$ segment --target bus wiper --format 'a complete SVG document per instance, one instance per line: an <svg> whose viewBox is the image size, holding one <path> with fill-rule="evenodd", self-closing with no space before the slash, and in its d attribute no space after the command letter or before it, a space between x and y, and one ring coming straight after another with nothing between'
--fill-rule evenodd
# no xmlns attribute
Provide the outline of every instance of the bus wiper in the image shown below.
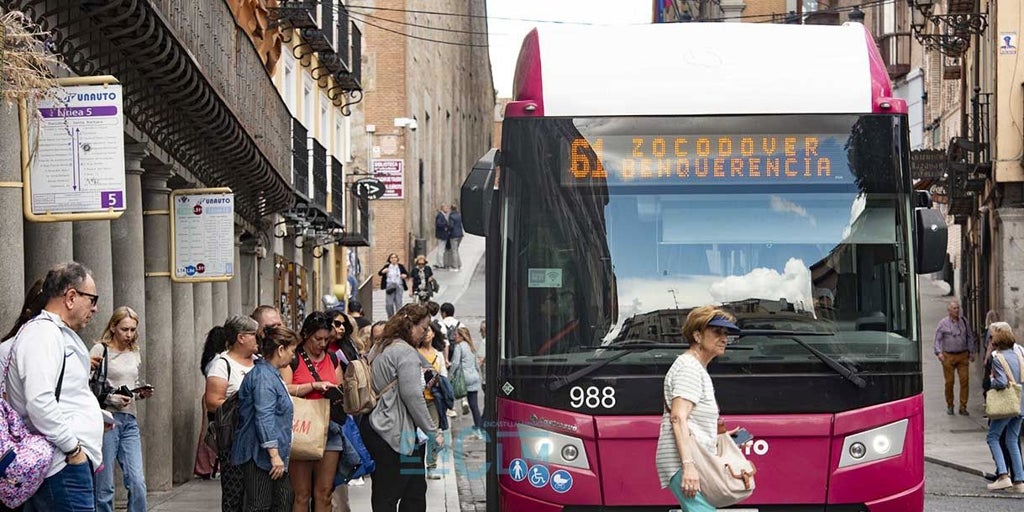
<svg viewBox="0 0 1024 512"><path fill-rule="evenodd" d="M681 348L680 344L670 344L641 339L628 339L609 345L594 347L595 349L612 350L617 351L613 355L606 357L568 375L557 377L548 385L549 391L554 392L579 380L613 362L629 354L636 352L641 352L657 348Z"/></svg>
<svg viewBox="0 0 1024 512"><path fill-rule="evenodd" d="M780 331L767 329L769 330L743 330L738 338L751 336L779 337L794 341L813 354L826 365L861 389L866 388L866 381L858 375L856 371L851 369L847 366L817 349L801 339L800 336L830 336L836 334L831 332Z"/></svg>

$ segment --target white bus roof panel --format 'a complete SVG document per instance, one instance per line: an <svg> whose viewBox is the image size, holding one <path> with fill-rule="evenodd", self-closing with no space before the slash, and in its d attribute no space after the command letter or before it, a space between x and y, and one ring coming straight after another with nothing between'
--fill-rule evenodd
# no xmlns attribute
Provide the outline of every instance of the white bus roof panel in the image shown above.
<svg viewBox="0 0 1024 512"><path fill-rule="evenodd" d="M873 79L868 46L871 40L862 25L824 26L741 23L678 23L607 27L545 27L537 30L536 46L524 45L524 51L539 51L541 75L539 82L544 116L700 115L705 114L868 113L873 112ZM535 81L539 77L517 76L517 81ZM520 73L530 74L520 66Z"/></svg>

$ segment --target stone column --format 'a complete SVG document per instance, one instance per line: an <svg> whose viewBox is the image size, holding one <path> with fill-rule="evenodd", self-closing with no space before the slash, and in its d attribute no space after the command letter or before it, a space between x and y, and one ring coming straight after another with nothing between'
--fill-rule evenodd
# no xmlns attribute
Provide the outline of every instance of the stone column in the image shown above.
<svg viewBox="0 0 1024 512"><path fill-rule="evenodd" d="M197 401L194 385L194 373L199 370L196 363L195 336L194 284L190 283L177 283L171 282L172 310L172 330L173 336L169 344L169 355L164 364L171 367L173 395L172 405L173 409L172 424L173 458L167 461L173 461L173 483L181 483L191 478L196 444L192 437L195 420L193 409Z"/></svg>
<svg viewBox="0 0 1024 512"><path fill-rule="evenodd" d="M237 310L229 313L231 308L229 299L230 293L229 289L231 282L241 278L236 274L231 281L212 283L211 290L212 303L210 311L211 315L211 323L207 330L203 332L197 338L201 342L210 328L215 325L221 325L229 315L237 314L241 314L240 308L240 303Z"/></svg>
<svg viewBox="0 0 1024 512"><path fill-rule="evenodd" d="M170 238L168 202L170 190L167 186L167 181L172 175L169 165L155 165L147 168L142 178L143 205L145 283L145 296L147 324L147 350L145 362L147 379L155 388L155 394L148 400L146 422L143 426L143 445L145 453L147 488L152 491L169 491L172 487L173 438L171 434L173 427L173 398L174 394L172 374L174 337L172 314L172 290L170 278L170 259L169 248Z"/></svg>
<svg viewBox="0 0 1024 512"><path fill-rule="evenodd" d="M255 284L254 273L254 267L251 263L245 265L246 260L252 256L243 255L240 234L236 231L234 243L234 263L235 275L227 284L227 311L225 316L237 314L246 314L252 311L254 307L246 309L243 305L247 302L243 299L244 293L250 286ZM214 322L220 322L224 320L218 319L215 313ZM255 294L250 294L250 302Z"/></svg>
<svg viewBox="0 0 1024 512"><path fill-rule="evenodd" d="M72 222L50 222L42 223L30 222L26 220L24 224L24 240L25 286L26 290L37 279L44 278L47 272L55 265L70 261L74 258L73 247ZM23 294L18 298L23 300Z"/></svg>
<svg viewBox="0 0 1024 512"><path fill-rule="evenodd" d="M0 105L0 231L3 235L3 243L0 243L0 284L6 292L0 295L0 336L4 335L18 317L24 299L26 287L23 216L21 155L20 154L21 144L17 110ZM28 282L34 281L39 276L34 276Z"/></svg>
<svg viewBox="0 0 1024 512"><path fill-rule="evenodd" d="M188 477L192 476L193 462L192 458L199 435L199 417L201 413L199 400L204 388L198 387L200 380L196 377L202 377L199 368L199 359L202 352L206 335L215 325L222 324L227 317L226 308L226 301L222 299L218 300L214 298L214 289L221 288L226 296L226 281L215 283L197 283L193 286L194 306L194 335L191 339L192 343L184 343L183 346L192 346L191 353L190 370L186 373L186 377L191 384L192 388L190 392L192 407L191 412L194 416L192 422L194 436L191 440L191 451L188 455ZM214 316L214 312L218 308L222 310L220 318Z"/></svg>
<svg viewBox="0 0 1024 512"><path fill-rule="evenodd" d="M994 309L999 312L1001 319L1009 324L1019 336L1024 328L1024 257L1020 257L1024 249L1024 208L1003 207L997 209L998 229L995 236L996 243L993 257L998 273L996 278L997 286L997 301Z"/></svg>
<svg viewBox="0 0 1024 512"><path fill-rule="evenodd" d="M98 309L92 320L79 334L90 348L92 343L100 338L110 318L114 308L124 305L115 303L113 299L113 286L111 232L110 221L105 220L97 221L79 221L73 223L74 259L92 270L98 293L101 297L97 305Z"/></svg>

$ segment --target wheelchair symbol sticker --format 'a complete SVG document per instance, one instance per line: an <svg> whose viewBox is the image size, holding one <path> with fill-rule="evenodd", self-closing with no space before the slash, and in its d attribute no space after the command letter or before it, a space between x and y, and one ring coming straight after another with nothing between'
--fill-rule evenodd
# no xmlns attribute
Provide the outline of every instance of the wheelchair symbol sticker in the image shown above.
<svg viewBox="0 0 1024 512"><path fill-rule="evenodd" d="M559 470L551 475L550 484L551 488L556 492L560 493L564 493L568 491L572 488L573 482L571 474L564 470Z"/></svg>
<svg viewBox="0 0 1024 512"><path fill-rule="evenodd" d="M536 488L541 488L548 484L549 478L549 471L544 465L533 465L529 471L529 480L531 485Z"/></svg>
<svg viewBox="0 0 1024 512"><path fill-rule="evenodd" d="M527 475L527 465L524 460L517 458L511 461L509 465L508 474L514 481L518 482L524 480Z"/></svg>

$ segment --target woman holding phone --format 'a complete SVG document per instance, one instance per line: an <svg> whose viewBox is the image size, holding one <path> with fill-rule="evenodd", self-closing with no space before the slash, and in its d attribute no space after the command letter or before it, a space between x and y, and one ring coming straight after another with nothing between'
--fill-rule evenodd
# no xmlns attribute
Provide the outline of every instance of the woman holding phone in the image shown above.
<svg viewBox="0 0 1024 512"><path fill-rule="evenodd" d="M147 501L140 432L137 420L136 400L148 398L153 392L153 387L139 385L139 373L141 362L138 340L139 315L131 307L121 306L114 311L100 339L91 350L90 355L101 360L97 370L115 390L104 397L102 406L113 414L114 426L103 434L103 464L94 479L97 512L112 512L114 495L114 466L115 460L122 469L124 484L128 491L128 512L146 512Z"/></svg>
<svg viewBox="0 0 1024 512"><path fill-rule="evenodd" d="M731 314L709 305L693 309L686 318L682 333L690 348L676 359L666 375L663 388L665 411L662 417L656 456L656 465L662 488L670 488L684 512L713 512L717 509L701 495L700 476L694 463L694 456L699 444L714 453L717 449L716 441L719 430L719 411L711 378L706 369L711 360L725 353L728 335L740 333Z"/></svg>

